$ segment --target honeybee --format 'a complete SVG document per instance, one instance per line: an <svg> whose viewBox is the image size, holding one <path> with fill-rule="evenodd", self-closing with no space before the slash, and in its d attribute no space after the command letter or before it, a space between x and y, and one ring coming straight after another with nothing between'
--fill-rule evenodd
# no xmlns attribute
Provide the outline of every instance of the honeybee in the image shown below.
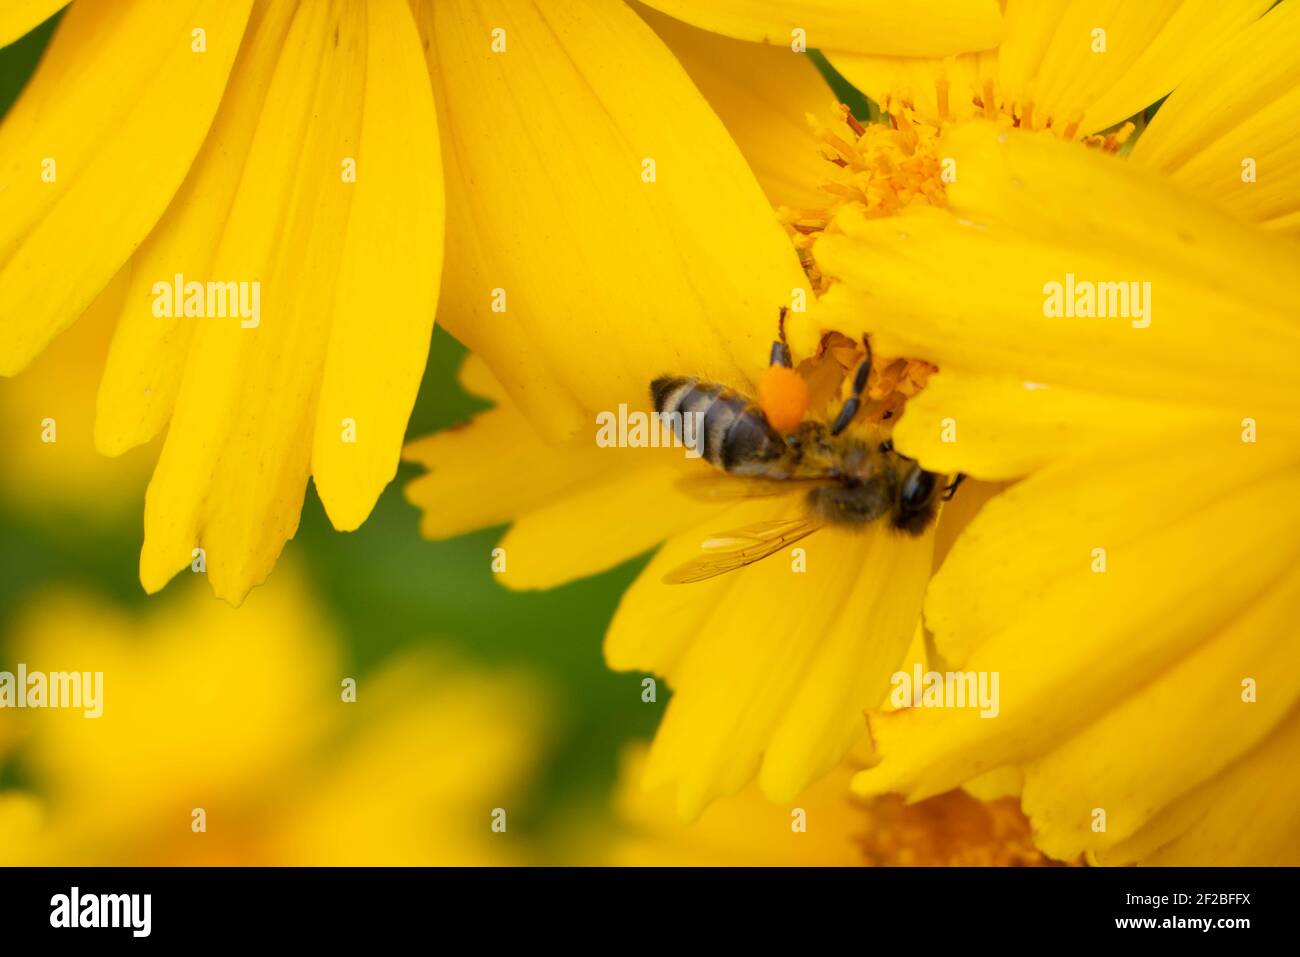
<svg viewBox="0 0 1300 957"><path fill-rule="evenodd" d="M941 477L894 450L890 440L877 441L845 432L861 407L871 371L871 343L864 337L866 355L853 376L851 392L832 424L802 418L808 402L808 387L793 367L784 329L785 312L782 308L769 366L760 379L757 399L692 376L663 376L652 381L650 391L654 407L682 440L681 430L688 414L702 423L702 457L733 478L725 482L685 482L686 490L717 500L789 494L792 482L806 488L804 517L755 524L709 538L701 555L664 576L664 582L673 584L702 581L758 561L828 525L860 530L883 517L898 532L918 537L935 521L941 495L949 499L964 477L959 475L945 487Z"/></svg>

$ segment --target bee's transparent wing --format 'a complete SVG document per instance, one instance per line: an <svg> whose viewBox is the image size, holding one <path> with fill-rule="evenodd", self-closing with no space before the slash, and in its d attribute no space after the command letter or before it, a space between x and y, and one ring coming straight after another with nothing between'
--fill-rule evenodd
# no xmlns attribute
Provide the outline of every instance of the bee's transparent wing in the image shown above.
<svg viewBox="0 0 1300 957"><path fill-rule="evenodd" d="M702 554L665 575L663 581L668 584L689 583L701 581L741 568L768 556L816 531L822 524L808 517L758 523L714 536L702 543Z"/></svg>

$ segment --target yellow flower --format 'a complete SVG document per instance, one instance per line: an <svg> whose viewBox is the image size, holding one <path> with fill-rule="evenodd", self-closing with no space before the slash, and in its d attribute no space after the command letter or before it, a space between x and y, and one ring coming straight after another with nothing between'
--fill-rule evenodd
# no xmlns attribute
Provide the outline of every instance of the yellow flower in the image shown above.
<svg viewBox="0 0 1300 957"><path fill-rule="evenodd" d="M1012 799L996 795L983 799L956 790L910 805L892 796L865 801L848 793L848 783L858 760L840 765L805 791L796 804L772 804L754 786L714 804L696 821L686 825L675 812L670 794L647 792L641 785L645 756L642 748L627 751L614 801L615 829L600 842L607 852L592 854L594 863L634 866L1017 866L1054 864L1032 845L1028 824Z"/></svg>
<svg viewBox="0 0 1300 957"><path fill-rule="evenodd" d="M856 215L891 216L913 206L946 206L947 185L960 180L960 166L940 146L940 133L950 124L972 119L1087 143L1110 153L1126 150L1131 161L1153 169L1249 219L1280 230L1300 227L1300 198L1279 173L1300 163L1300 148L1289 134L1300 78L1300 66L1291 54L1300 38L1300 21L1294 4L1282 4L1260 17L1272 0L1225 5L1191 0L1115 6L1104 11L1082 0L1008 0L1005 13L1005 36L998 48L945 60L835 55L835 64L888 112L887 123L862 126L851 116L820 130L819 137L838 168L823 184L819 201L803 197L781 212L820 295L829 285L816 256L816 241L846 207ZM815 322L794 321L790 337L797 348L811 348L822 332ZM1168 97L1147 129L1144 109L1168 93ZM1146 129L1135 141L1130 115ZM1244 171L1242 176L1223 177L1224 168ZM1268 173L1255 174L1259 162Z"/></svg>
<svg viewBox="0 0 1300 957"><path fill-rule="evenodd" d="M89 719L78 709L8 711L0 728L15 724L17 754L32 791L0 793L0 860L7 864L163 865L168 864L483 864L521 862L526 850L509 825L542 740L544 718L536 688L518 676L477 673L430 654L406 653L359 677L342 668L337 641L292 567L238 611L214 602L195 583L141 617L80 593L50 592L32 601L5 647L5 671L25 662L29 671L102 671L102 716ZM497 807L507 812L505 833L491 829ZM344 701L343 680L356 677L355 701Z"/></svg>
<svg viewBox="0 0 1300 957"><path fill-rule="evenodd" d="M436 298L442 246L442 186L433 95L414 20L404 3L322 4L136 0L127 4L78 2L66 12L33 79L0 128L0 208L0 372L16 373L83 312L103 308L119 315L99 392L95 436L98 449L113 455L150 440L171 423L147 497L141 580L156 591L203 546L216 593L235 602L265 576L296 525L309 471L336 527L356 528L395 471L403 431L422 371ZM343 419L355 422L356 442L341 442ZM173 286L186 292L184 304L174 301Z"/></svg>
<svg viewBox="0 0 1300 957"><path fill-rule="evenodd" d="M870 719L880 763L854 780L863 795L897 790L913 798L943 792L996 767L1023 769L1022 801L1043 851L1065 859L1085 851L1101 862L1299 863L1300 645L1290 637L1300 605L1300 506L1299 245L1214 207L1221 197L1240 215L1265 208L1237 202L1241 157L1221 154L1212 190L1189 193L1162 174L1023 132L972 123L950 129L940 147L962 171L947 193L950 214L921 208L885 220L845 214L816 247L819 264L838 281L822 304L841 324L866 314L882 349L923 357L940 367L894 429L897 445L929 467L1021 482L988 504L964 532L931 585L925 612L940 658L955 669L999 673L1002 711L994 721L970 711L914 708ZM1132 309L1118 317L1091 318L1082 284L1071 315L1050 304L1061 283L1124 283ZM1297 193L1294 169L1273 169L1271 191ZM1264 18L1296 35L1295 3ZM1299 101L1288 88L1284 96L1288 129L1295 129ZM1276 81L1278 65L1255 59L1251 68Z"/></svg>
<svg viewBox="0 0 1300 957"><path fill-rule="evenodd" d="M446 310L454 333L496 318L486 305L509 276L484 273L498 255L520 260L519 247L491 249L502 215L515 222L511 191L545 194L556 205L524 225L529 249L567 249L574 268L593 224L576 213L615 200L588 178L586 163L618 155L639 190L643 155L683 188L664 190L675 217L725 218L729 201L709 195L729 171L724 164L699 176L693 153L717 135L675 108L695 91L631 9L616 0L580 0L541 7L507 0L300 3L263 0L82 0L68 10L34 79L0 127L0 373L14 375L84 311L97 307L121 313L99 392L95 444L112 456L167 432L146 502L141 582L156 592L204 546L214 591L235 603L268 575L285 541L294 534L309 475L335 528L356 529L396 470L403 433L424 366L443 266L445 224L450 249ZM874 42L873 15L899 19L932 6L951 20L919 50L936 56L986 46L999 31L999 15L993 0L913 0L854 11L848 3L810 5L809 30L837 20L855 52L908 52L890 36ZM723 29L778 36L786 22L775 6L719 2L710 16ZM0 43L9 42L63 5L25 0L0 12ZM516 317L512 358L535 361L546 347ZM654 252L662 233L637 229L644 252ZM500 196L484 196L475 183L502 184ZM444 161L452 204L444 222ZM677 289L689 296L693 277L685 274ZM539 414L560 415L533 395Z"/></svg>
<svg viewBox="0 0 1300 957"><path fill-rule="evenodd" d="M806 542L809 575L794 575L783 557L715 581L670 589L659 581L667 568L698 552L700 541L728 528L800 511L795 499L734 506L696 501L674 488L684 469L680 456L599 449L593 442L595 414L620 408L647 409L650 381L666 372L697 375L750 393L767 360L780 306L807 293L807 279L769 203L798 201L826 165L801 117L834 102L810 62L787 49L724 39L647 12L653 34L636 21L610 20L598 37L576 20L558 19L532 53L556 60L545 87L524 90L516 60L477 56L466 34L452 34L448 54L463 62L466 87L447 90L447 112L483 137L491 128L527 129L530 124L581 131L581 149L550 139L478 159L472 190L449 200L449 231L468 237L452 245L474 252L461 270L449 271L443 291L447 326L491 369L469 365L470 387L497 404L469 425L411 444L407 456L433 470L407 493L423 510L424 534L442 537L510 520L501 579L511 587L544 588L605 569L669 540L624 600L605 647L612 666L665 674L676 691L650 761L650 780L677 780L681 812L695 815L713 796L738 790L758 773L766 793L783 800L835 765L860 728L861 710L884 695L889 670L912 636L931 559L932 537L904 538L878 529L858 537L826 529ZM529 190L532 163L550 173L544 189ZM535 246L533 235L556 237Z"/></svg>
<svg viewBox="0 0 1300 957"><path fill-rule="evenodd" d="M1275 0L1249 0L1228 4L1205 0L1162 0L1158 2L1097 4L1094 0L1004 0L1004 32L996 47L945 59L830 53L833 64L857 88L888 109L908 109L918 120L933 125L983 116L1031 130L1048 130L1068 140L1099 133L1126 121L1166 95L1234 36L1271 7Z"/></svg>

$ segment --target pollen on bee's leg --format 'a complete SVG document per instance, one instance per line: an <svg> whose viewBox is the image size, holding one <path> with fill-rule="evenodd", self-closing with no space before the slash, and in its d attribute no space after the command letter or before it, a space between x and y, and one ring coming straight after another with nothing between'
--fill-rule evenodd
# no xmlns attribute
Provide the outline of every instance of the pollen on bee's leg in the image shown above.
<svg viewBox="0 0 1300 957"><path fill-rule="evenodd" d="M809 388L802 376L794 369L778 365L767 367L760 376L757 389L759 404L770 425L780 433L793 432L802 421L809 404Z"/></svg>

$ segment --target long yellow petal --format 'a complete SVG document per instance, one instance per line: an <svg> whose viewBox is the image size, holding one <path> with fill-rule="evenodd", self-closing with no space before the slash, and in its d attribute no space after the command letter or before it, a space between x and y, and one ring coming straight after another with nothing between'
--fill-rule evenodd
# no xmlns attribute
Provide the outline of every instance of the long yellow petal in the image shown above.
<svg viewBox="0 0 1300 957"><path fill-rule="evenodd" d="M836 101L832 91L808 57L783 47L749 43L702 30L644 7L637 9L666 43L729 130L773 205L824 206L828 198L815 187L826 176L827 164L821 155L823 144L814 134L807 118L809 113L822 118L833 115Z"/></svg>
<svg viewBox="0 0 1300 957"><path fill-rule="evenodd" d="M423 465L429 472L406 485L406 498L422 510L421 533L428 538L441 539L507 522L566 495L594 478L604 478L615 462L592 443L582 441L552 446L543 441L523 415L509 403L479 414L468 422L413 441L405 448L404 459Z"/></svg>
<svg viewBox="0 0 1300 957"><path fill-rule="evenodd" d="M120 4L79 4L63 19L37 73L0 128L0 238L0 374L11 375L28 363L57 333L76 319L153 227L181 183L214 115L243 33L252 0L225 3L214 0L137 0ZM195 52L193 30L205 30L206 52Z"/></svg>
<svg viewBox="0 0 1300 957"><path fill-rule="evenodd" d="M908 400L905 412L892 433L896 445L934 470L947 474L960 473L991 480L1016 478L1064 456L1084 453L1119 440L1138 438L1162 430L1180 430L1185 434L1240 435L1242 411L1229 407L1147 399L992 376L957 369L934 374L920 394ZM1270 432L1279 424L1268 420Z"/></svg>
<svg viewBox="0 0 1300 957"><path fill-rule="evenodd" d="M995 46L1001 35L998 5L990 0L790 0L644 0L652 7L702 28L744 40L789 46L796 35L807 47L902 56L941 56Z"/></svg>
<svg viewBox="0 0 1300 957"><path fill-rule="evenodd" d="M231 73L231 79L208 136L176 197L127 267L129 286L100 384L95 431L96 446L106 455L117 455L156 436L163 429L175 403L192 335L200 319L155 315L153 287L156 282L172 283L176 274L198 282L210 279L214 256L242 176L243 168L294 10L292 4L256 4L249 21L245 43Z"/></svg>
<svg viewBox="0 0 1300 957"><path fill-rule="evenodd" d="M498 575L504 586L520 589L549 588L614 567L721 510L717 504L695 499L675 488L688 466L680 450L602 448L582 439L558 445L546 444L517 409L505 398L499 407L478 415L468 422L409 443L403 458L423 465L429 472L406 485L406 498L422 510L421 533L435 540L510 521L512 526L502 541L506 566ZM492 392L496 385L478 362L466 361L460 376L479 389Z"/></svg>
<svg viewBox="0 0 1300 957"><path fill-rule="evenodd" d="M500 580L509 587L519 589L548 589L613 567L619 563L650 550L669 537L694 526L719 512L717 505L693 499L673 489L681 470L674 463L647 464L639 468L623 468L609 482L588 484L561 499L518 517L501 543L509 565Z"/></svg>
<svg viewBox="0 0 1300 957"><path fill-rule="evenodd" d="M152 592L193 560L194 548L204 548L208 577L217 595L237 602L268 574L284 543L296 530L309 469L316 397L328 338L321 330L321 317L331 314L352 193L340 175L340 158L357 155L366 59L365 9L354 5L306 4L298 8L279 60L211 272L222 280L258 281L261 289L261 320L208 319L196 330L167 439L147 495L140 580Z"/></svg>
<svg viewBox="0 0 1300 957"><path fill-rule="evenodd" d="M1300 281L1300 248L1200 202L1155 174L1049 138L972 122L949 129L941 148L956 161L957 180L948 191L953 214L922 208L909 215L866 221L848 211L813 249L822 270L845 281L842 292L826 301L827 323L850 335L869 331L884 354L919 356L947 369L978 369L981 373L1086 390L1208 405L1231 402L1223 382L1247 382L1253 407L1296 408L1293 356L1300 352L1300 327L1294 316L1294 289ZM1114 300L1128 292L1128 315L1118 315L1105 286L1108 316L1089 318L1053 313L1073 282L1114 283ZM936 268L945 269L946 282L933 282Z"/></svg>
<svg viewBox="0 0 1300 957"><path fill-rule="evenodd" d="M878 526L855 536L827 528L800 542L807 568L802 573L786 551L718 579L687 585L663 585L662 573L698 549L701 537L754 522L801 513L804 504L796 497L786 502L752 502L719 516L718 522L670 541L625 596L606 637L606 660L616 669L652 669L663 673L675 691L653 745L646 778L647 788L675 782L679 814L692 818L714 797L735 793L757 774L762 792L774 801L789 801L813 780L834 766L861 731L863 709L880 703L914 632L920 600L929 574L932 537L904 538Z"/></svg>
<svg viewBox="0 0 1300 957"><path fill-rule="evenodd" d="M1269 9L1271 0L1225 4L1210 0L1153 0L1139 4L1096 0L1007 0L1004 13L1004 37L996 50L941 60L835 54L831 62L858 88L879 102L889 98L909 103L928 122L984 115L1012 117L1036 129L1047 127L1075 137L1108 129L1160 99L1196 70L1226 40Z"/></svg>
<svg viewBox="0 0 1300 957"><path fill-rule="evenodd" d="M1033 822L1038 846L1058 859L1073 859L1083 852L1117 844L1143 826L1160 810L1219 773L1231 774L1230 765L1269 735L1300 701L1300 685L1291 679L1300 669L1300 643L1281 640L1300 605L1300 574L1292 571L1260 600L1243 608L1239 618L1197 652L1175 663L1147 687L1107 712L1101 719L1026 767L1022 806ZM1106 810L1106 830L1093 829L1093 808ZM1249 679L1260 691L1257 698L1244 700L1243 682Z"/></svg>
<svg viewBox="0 0 1300 957"><path fill-rule="evenodd" d="M1300 711L1293 711L1284 725L1255 750L1221 774L1160 813L1154 821L1129 840L1095 855L1100 864L1129 864L1138 862L1153 866L1179 866L1200 865L1297 866L1300 862L1300 820L1294 811L1300 798Z"/></svg>
<svg viewBox="0 0 1300 957"><path fill-rule="evenodd" d="M0 10L0 46L5 46L23 36L67 5L70 0L7 0L4 8Z"/></svg>
<svg viewBox="0 0 1300 957"><path fill-rule="evenodd" d="M1250 221L1295 233L1300 226L1300 145L1293 133L1300 125L1300 61L1294 53L1300 46L1300 6L1280 3L1261 19L1214 50L1167 99L1134 148L1130 160L1161 171L1192 192L1231 209Z"/></svg>
<svg viewBox="0 0 1300 957"><path fill-rule="evenodd" d="M396 471L404 434L425 365L443 265L443 182L434 102L419 38L406 3L366 3L368 51L356 181L333 305L333 317L316 418L311 468L318 492L335 529L350 530L359 527Z"/></svg>
<svg viewBox="0 0 1300 957"><path fill-rule="evenodd" d="M593 414L627 404L646 407L650 380L667 372L688 372L747 389L766 362L779 308L807 286L796 255L731 137L663 43L626 5L600 0L541 5L443 0L417 7L439 100L448 184L448 242L458 266L445 277L439 320L489 364L520 407L550 437L563 439L593 428Z"/></svg>
<svg viewBox="0 0 1300 957"><path fill-rule="evenodd" d="M1001 704L996 720L969 709L914 708L873 717L872 730L882 762L854 780L861 793L901 790L916 798L946 790L986 770L1027 760L1084 726L1221 629L1292 566L1300 533L1300 513L1272 506L1295 495L1294 450L1279 442L1251 460L1238 451L1235 460L1219 445L1201 449L1174 435L1078 458L1035 474L987 505L953 549L932 586L925 613L945 660L965 670L999 674ZM1014 543L1028 541L1030 528L1039 544L1016 550ZM1198 475L1199 482L1169 481L1181 475ZM1262 508L1271 516L1266 526L1257 522Z"/></svg>
<svg viewBox="0 0 1300 957"><path fill-rule="evenodd" d="M670 788L653 794L641 786L647 761L644 747L629 747L622 756L615 805L625 832L614 842L609 863L624 866L849 866L862 864L864 856L858 839L868 819L865 808L846 793L851 766L845 761L799 796L798 804L808 828L802 832L791 827L794 808L773 803L752 785L733 798L712 804L697 821L684 824L676 810Z"/></svg>

